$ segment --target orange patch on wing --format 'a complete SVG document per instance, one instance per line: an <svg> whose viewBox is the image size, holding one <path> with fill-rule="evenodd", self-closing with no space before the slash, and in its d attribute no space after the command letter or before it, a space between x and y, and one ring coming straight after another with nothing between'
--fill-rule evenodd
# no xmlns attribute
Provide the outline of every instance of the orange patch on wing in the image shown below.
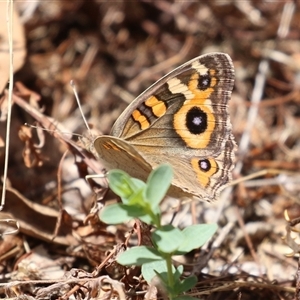
<svg viewBox="0 0 300 300"><path fill-rule="evenodd" d="M132 116L134 120L134 121L138 122L142 130L147 129L150 125L149 121L147 120L146 116L142 115L140 111L136 110L134 110L132 114Z"/></svg>
<svg viewBox="0 0 300 300"><path fill-rule="evenodd" d="M215 125L216 120L212 108L210 104L210 97L214 90L217 81L215 77L212 77L211 76L210 86L205 91L198 89L198 82L200 75L199 73L194 73L191 77L189 82L188 87L194 96L191 100L186 100L181 108L174 116L174 128L179 136L182 138L188 147L196 149L201 149L206 148L210 141ZM195 134L190 133L186 125L186 115L191 108L197 107L205 113L207 117L207 126L206 130L197 137ZM210 73L213 76L215 71L211 70Z"/></svg>
<svg viewBox="0 0 300 300"><path fill-rule="evenodd" d="M158 100L155 96L152 96L145 101L145 105L152 108L152 112L157 118L163 116L166 112L167 109L165 103L162 101Z"/></svg>
<svg viewBox="0 0 300 300"><path fill-rule="evenodd" d="M115 146L115 144L110 142L107 142L103 144L103 147L108 150L111 149L118 151L120 151L120 148Z"/></svg>
<svg viewBox="0 0 300 300"><path fill-rule="evenodd" d="M213 159L208 159L208 160L210 163L210 170L206 171L206 172L200 169L199 164L199 158L192 158L191 160L191 164L197 176L197 178L202 187L206 187L209 185L211 176L213 176L218 170L218 166L215 160Z"/></svg>

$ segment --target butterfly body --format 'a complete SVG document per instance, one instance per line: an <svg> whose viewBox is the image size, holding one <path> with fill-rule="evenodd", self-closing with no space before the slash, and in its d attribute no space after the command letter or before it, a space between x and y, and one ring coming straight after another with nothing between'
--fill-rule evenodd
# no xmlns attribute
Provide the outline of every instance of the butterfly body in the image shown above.
<svg viewBox="0 0 300 300"><path fill-rule="evenodd" d="M174 179L169 194L178 198L194 196L203 200L212 201L217 197L219 192L231 179L231 173L234 163L234 153L236 146L232 133L228 110L228 103L234 83L234 71L232 62L228 54L218 53L213 53L200 56L182 65L159 80L133 101L124 111L114 124L110 136L100 136L95 139L94 146L99 158L103 161L108 169L118 168L128 172L131 176L146 180L152 169L162 163L168 163L173 167Z"/></svg>

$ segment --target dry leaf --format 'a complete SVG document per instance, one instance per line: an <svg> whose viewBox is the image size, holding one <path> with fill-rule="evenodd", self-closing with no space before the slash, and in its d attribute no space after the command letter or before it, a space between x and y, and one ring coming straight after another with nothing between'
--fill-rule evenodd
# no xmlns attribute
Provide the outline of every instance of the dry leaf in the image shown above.
<svg viewBox="0 0 300 300"><path fill-rule="evenodd" d="M67 226L62 226L57 236L54 239L54 230L55 230L59 212L51 208L32 202L12 188L7 188L6 195L6 203L3 212L8 213L11 219L14 219L19 222L21 232L33 237L46 241L64 245L77 245L78 243L72 235L72 229Z"/></svg>

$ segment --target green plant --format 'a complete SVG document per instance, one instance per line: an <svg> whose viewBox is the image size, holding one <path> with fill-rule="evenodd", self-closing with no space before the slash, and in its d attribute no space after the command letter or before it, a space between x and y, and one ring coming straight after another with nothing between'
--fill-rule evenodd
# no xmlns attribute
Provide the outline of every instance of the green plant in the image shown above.
<svg viewBox="0 0 300 300"><path fill-rule="evenodd" d="M152 237L153 247L141 246L133 247L121 254L116 261L123 265L138 265L142 267L142 275L149 284L156 275L160 280L161 284L168 295L169 299L184 300L195 298L182 294L194 287L197 282L197 278L193 276L183 279L181 277L183 270L182 266L175 268L172 264L172 256L187 253L194 249L202 246L217 231L217 224L205 224L193 225L181 230L171 225L161 225L161 215L159 205L169 189L173 176L171 167L168 165L162 165L151 172L146 183L131 177L123 171L117 170L113 170L109 172L108 177L110 187L115 193L121 197L122 203L113 204L104 208L100 215L101 220L109 224L116 224L128 221L133 218L137 218L146 223L152 225L156 228L152 233Z"/></svg>

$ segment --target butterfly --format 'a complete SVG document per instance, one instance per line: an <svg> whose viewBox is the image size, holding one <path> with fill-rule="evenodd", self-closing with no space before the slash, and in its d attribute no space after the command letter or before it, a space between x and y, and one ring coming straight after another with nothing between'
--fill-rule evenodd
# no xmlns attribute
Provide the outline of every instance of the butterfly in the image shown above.
<svg viewBox="0 0 300 300"><path fill-rule="evenodd" d="M213 201L218 197L219 193L231 180L231 172L234 166L236 146L228 111L228 104L234 84L234 69L232 61L228 54L221 53L211 53L194 58L178 67L156 82L135 99L123 112L116 121L110 135L96 136L93 146L98 158L102 161L107 169L121 169L133 177L146 180L152 169L163 163L168 163L173 167L174 177L168 194L176 198L193 197L206 201Z"/></svg>

